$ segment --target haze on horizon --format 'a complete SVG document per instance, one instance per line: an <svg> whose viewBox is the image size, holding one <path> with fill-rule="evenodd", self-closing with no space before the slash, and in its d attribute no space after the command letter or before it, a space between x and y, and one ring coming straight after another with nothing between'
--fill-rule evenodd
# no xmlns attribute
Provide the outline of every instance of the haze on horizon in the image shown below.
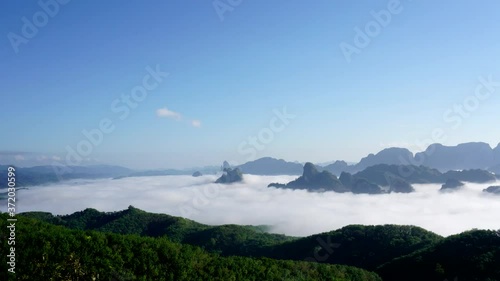
<svg viewBox="0 0 500 281"><path fill-rule="evenodd" d="M225 160L238 164L266 156L294 161L319 163L337 160L356 162L363 157L387 147L405 147L414 152L423 151L428 144L439 142L448 145L480 140L494 147L500 142L500 131L494 128L500 106L500 63L497 13L500 3L492 0L478 2L384 1L339 2L335 1L244 1L228 10L221 11L210 2L176 0L172 1L153 1L155 5L135 1L121 2L72 1L58 6L46 23L30 30L24 18L32 22L35 13L46 10L38 2L4 1L0 5L0 46L2 98L0 131L5 132L0 141L0 164L31 166L55 161L64 164L116 164L136 169L194 167L218 164ZM79 163L64 163L69 151L83 151Z"/></svg>

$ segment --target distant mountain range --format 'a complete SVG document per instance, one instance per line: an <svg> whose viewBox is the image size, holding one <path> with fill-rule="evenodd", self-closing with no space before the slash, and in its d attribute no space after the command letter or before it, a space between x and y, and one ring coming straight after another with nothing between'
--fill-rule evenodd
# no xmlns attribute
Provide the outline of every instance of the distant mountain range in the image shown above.
<svg viewBox="0 0 500 281"><path fill-rule="evenodd" d="M378 164L399 165L425 166L444 172L452 170L483 169L500 175L500 143L495 149L491 148L489 144L480 142L473 143L466 143L455 146L446 146L439 144L431 144L425 151L414 154L406 148L387 148L375 154L371 154L361 159L359 163L351 165L344 161L337 161L331 164L324 166L316 166L320 170L326 170L338 176L343 172L356 173ZM302 174L302 165L294 162L288 162L284 160L265 157L237 166L245 173L260 175L298 175Z"/></svg>
<svg viewBox="0 0 500 281"><path fill-rule="evenodd" d="M92 179L109 178L118 179L128 177L158 176L177 175L192 175L197 172L201 174L200 170L205 174L214 174L218 171L218 167L207 167L194 169L180 170L174 169L138 171L119 166L107 165L73 166L55 166L48 165L44 166L24 167L15 167L16 171L16 186L21 187L55 183L66 180L81 179ZM8 165L0 165L0 189L7 187L7 173Z"/></svg>
<svg viewBox="0 0 500 281"><path fill-rule="evenodd" d="M306 163L303 168L303 175L286 184L280 183L270 183L268 187L284 188L289 189L302 189L310 191L318 191L351 192L357 194L378 194L394 192L399 193L409 193L415 191L411 184L418 183L432 183L443 184L443 189L449 188L454 189L462 185L461 181L465 181L475 183L484 183L496 181L499 177L487 171L478 169L471 170L451 171L442 173L436 169L432 169L424 166L398 165L379 164L368 167L362 171L353 175L346 172L342 172L340 178L325 170L320 172L313 163Z"/></svg>
<svg viewBox="0 0 500 281"><path fill-rule="evenodd" d="M91 166L49 166L19 167L15 167L16 171L15 172L16 186L29 186L52 183L58 182L62 180L81 179L87 179L110 178L124 176L131 174L133 170L119 166L103 165L93 165ZM7 170L9 166L5 165L0 165L0 188L7 188Z"/></svg>
<svg viewBox="0 0 500 281"><path fill-rule="evenodd" d="M489 144L480 142L473 142L450 146L446 146L439 144L432 144L425 151L414 154L407 149L394 147L385 149L375 154L371 154L361 159L359 163L351 164L339 160L325 166L316 165L317 171L327 171L339 177L343 173L355 174L374 166L382 164L409 167L418 167L422 166L437 170L442 173L455 170L468 170L481 169L500 175L500 144L495 148L491 148ZM62 179L64 180L82 178L114 178L147 176L190 175L197 172L204 174L215 174L225 168L231 167L226 161L222 167L215 166L187 169L172 169L137 171L122 167L106 165L59 167L45 166L39 166L27 168L18 168L18 186L25 186L56 182ZM289 162L282 159L268 157L253 160L233 168L238 168L243 174L266 175L303 175L303 165L297 162ZM0 165L0 182L6 183L6 172L7 166Z"/></svg>

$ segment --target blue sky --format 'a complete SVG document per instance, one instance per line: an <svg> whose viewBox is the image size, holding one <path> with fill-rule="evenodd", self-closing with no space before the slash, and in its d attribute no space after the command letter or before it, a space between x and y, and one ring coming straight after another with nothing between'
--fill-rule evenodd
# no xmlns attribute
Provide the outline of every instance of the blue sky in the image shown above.
<svg viewBox="0 0 500 281"><path fill-rule="evenodd" d="M2 98L0 110L0 164L15 156L18 165L32 165L54 160L65 164L71 149L81 157L69 156L69 162L119 164L134 168L172 168L218 164L224 160L240 163L260 157L271 156L289 160L322 162L340 159L353 161L389 146L403 146L418 152L435 139L433 132L441 129L446 138L438 138L449 145L470 141L483 141L495 146L500 142L500 131L496 129L500 104L500 41L498 15L499 1L356 1L286 1L242 0L199 1L189 0L161 1L42 1L1 1L0 6L0 79ZM169 74L149 84L155 84L142 101L134 103L126 117L116 109L126 104L121 100L122 94L129 95L150 76L147 67ZM99 129L103 120L114 129L93 143L81 131ZM342 50L342 42L357 49L347 60ZM275 114L285 108L290 116L284 121ZM367 36L368 44L357 44L356 36ZM373 13L391 16L378 21ZM479 77L492 82L482 87ZM29 31L26 21L37 29Z"/></svg>

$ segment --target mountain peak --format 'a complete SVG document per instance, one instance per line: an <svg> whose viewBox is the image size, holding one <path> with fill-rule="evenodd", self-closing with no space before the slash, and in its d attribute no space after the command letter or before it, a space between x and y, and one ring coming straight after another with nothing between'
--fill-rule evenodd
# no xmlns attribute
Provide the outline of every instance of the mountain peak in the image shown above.
<svg viewBox="0 0 500 281"><path fill-rule="evenodd" d="M462 143L457 145L457 147L487 147L491 149L491 148L490 144L483 142L468 142L466 143Z"/></svg>
<svg viewBox="0 0 500 281"><path fill-rule="evenodd" d="M391 148L386 148L380 151L376 154L370 154L366 157L362 158L360 162L356 165L356 169L359 171L371 166L378 164L398 164L396 165L402 164L403 160L413 159L413 153L406 148L390 147Z"/></svg>
<svg viewBox="0 0 500 281"><path fill-rule="evenodd" d="M233 168L224 168L224 172L223 175L216 180L215 183L223 183L225 184L237 182L241 182L243 179L243 175L239 168L231 169Z"/></svg>
<svg viewBox="0 0 500 281"><path fill-rule="evenodd" d="M303 171L303 176L306 181L309 180L313 179L318 173L318 171L315 165L310 162L306 162L308 163L305 163Z"/></svg>
<svg viewBox="0 0 500 281"><path fill-rule="evenodd" d="M415 159L421 159L420 164L429 167L435 168L441 171L472 169L486 169L495 164L495 160L494 151L488 143L480 142L467 142L469 143L464 143L453 146L447 146L440 144L435 144L429 145L425 152L420 152L415 155Z"/></svg>
<svg viewBox="0 0 500 281"><path fill-rule="evenodd" d="M270 157L265 157L250 161L238 166L241 170L241 171L247 174L266 175L300 175L303 170L303 165L296 163L286 161L282 159L277 159Z"/></svg>

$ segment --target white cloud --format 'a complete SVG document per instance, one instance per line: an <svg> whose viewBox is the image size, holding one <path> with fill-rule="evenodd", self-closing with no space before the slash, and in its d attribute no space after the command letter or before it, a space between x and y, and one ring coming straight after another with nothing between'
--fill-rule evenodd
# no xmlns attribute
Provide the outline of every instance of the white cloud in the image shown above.
<svg viewBox="0 0 500 281"><path fill-rule="evenodd" d="M192 126L197 127L201 127L201 121L197 120L192 120L191 122Z"/></svg>
<svg viewBox="0 0 500 281"><path fill-rule="evenodd" d="M442 235L455 234L472 228L487 229L497 229L500 218L500 196L483 193L482 189L494 184L468 184L462 189L453 193L439 193L440 185L414 185L416 192L409 194L359 195L345 193L311 193L301 190L285 190L266 187L271 182L287 182L295 178L294 176L264 176L244 175L246 181L230 185L214 184L216 175L205 175L201 177L176 176L124 178L117 180L106 179L68 182L56 185L33 187L28 190L20 190L18 195L24 202L20 207L20 211L46 211L58 214L68 214L90 207L103 211L115 211L125 209L130 205L152 212L164 213L176 216L184 216L202 223L216 225L221 224L272 225L274 232L298 236L303 236L333 230L351 224L377 225L382 224L402 224L419 226ZM53 204L54 201L65 202L61 204Z"/></svg>
<svg viewBox="0 0 500 281"><path fill-rule="evenodd" d="M37 161L42 162L46 160L48 158L44 155L40 155L42 156L37 156Z"/></svg>
<svg viewBox="0 0 500 281"><path fill-rule="evenodd" d="M181 114L170 110L168 108L164 107L165 108L161 108L156 111L157 116L160 117L172 118L177 120L181 120Z"/></svg>
<svg viewBox="0 0 500 281"><path fill-rule="evenodd" d="M15 155L14 157L16 161L21 161L25 160L25 157L22 155Z"/></svg>
<svg viewBox="0 0 500 281"><path fill-rule="evenodd" d="M53 157L52 155L52 160L59 161L61 160L61 157L54 155Z"/></svg>

